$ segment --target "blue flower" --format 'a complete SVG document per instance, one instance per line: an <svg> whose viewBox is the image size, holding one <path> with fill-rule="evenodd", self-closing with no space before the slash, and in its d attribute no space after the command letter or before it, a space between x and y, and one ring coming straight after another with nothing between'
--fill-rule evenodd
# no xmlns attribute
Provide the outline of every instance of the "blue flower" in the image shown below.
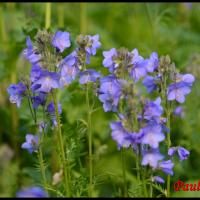
<svg viewBox="0 0 200 200"><path fill-rule="evenodd" d="M182 106L178 106L174 109L173 114L182 118L183 118L185 114L184 115L183 107Z"/></svg>
<svg viewBox="0 0 200 200"><path fill-rule="evenodd" d="M47 127L47 123L44 122L44 121L40 121L42 122L39 122L39 132L42 133L43 133L44 129Z"/></svg>
<svg viewBox="0 0 200 200"><path fill-rule="evenodd" d="M156 52L152 52L152 54L151 54L149 59L147 59L146 64L146 68L148 72L153 72L158 68L159 64L158 54Z"/></svg>
<svg viewBox="0 0 200 200"><path fill-rule="evenodd" d="M44 106L46 102L46 93L41 92L40 91L38 96L34 96L32 97L33 103L33 108L36 109L37 109L39 105L40 105Z"/></svg>
<svg viewBox="0 0 200 200"><path fill-rule="evenodd" d="M79 83L81 84L85 84L89 82L96 82L97 78L98 78L102 75L101 74L92 69L90 69L80 72L79 76L80 75Z"/></svg>
<svg viewBox="0 0 200 200"><path fill-rule="evenodd" d="M173 170L172 170L174 166L174 163L170 160L166 160L168 161L163 161L158 164L158 169L162 170L162 171L168 175L169 173L169 175L173 175Z"/></svg>
<svg viewBox="0 0 200 200"><path fill-rule="evenodd" d="M51 117L54 128L55 127L57 126L57 122L56 118L55 107L53 102L50 102L47 106L47 112ZM58 114L61 114L62 112L62 108L60 103L58 103Z"/></svg>
<svg viewBox="0 0 200 200"><path fill-rule="evenodd" d="M136 154L139 154L139 145L137 144L141 144L142 139L144 135L144 133L140 128L139 132L134 132L130 133L125 136L125 140L130 142L131 145Z"/></svg>
<svg viewBox="0 0 200 200"><path fill-rule="evenodd" d="M159 125L147 125L146 127L142 128L143 133L144 131L144 136L142 137L141 142L143 144L147 144L151 146L153 148L158 148L159 144L159 142L163 141L165 138L165 136L162 132L162 127Z"/></svg>
<svg viewBox="0 0 200 200"><path fill-rule="evenodd" d="M20 107L21 103L21 101L23 97L24 96L27 89L25 85L21 82L17 83L19 84L12 84L7 88L7 92L8 92L10 96L9 99L11 103L16 103L17 107Z"/></svg>
<svg viewBox="0 0 200 200"><path fill-rule="evenodd" d="M179 146L177 147L170 147L168 150L168 154L169 156L173 156L177 151L178 153L179 158L181 161L187 159L190 153L188 150L183 147Z"/></svg>
<svg viewBox="0 0 200 200"><path fill-rule="evenodd" d="M62 53L66 48L70 47L71 44L70 39L70 34L67 32L57 31L54 36L52 40L52 45L56 48Z"/></svg>
<svg viewBox="0 0 200 200"><path fill-rule="evenodd" d="M16 197L21 198L37 198L48 197L48 194L40 187L35 187L37 186L33 187L25 188L21 190L18 193L17 191Z"/></svg>
<svg viewBox="0 0 200 200"><path fill-rule="evenodd" d="M103 54L104 58L103 63L104 67L106 67L110 69L108 70L112 73L114 72L115 68L119 67L117 66L119 65L116 65L113 59L113 58L117 56L117 52L115 48L113 48L108 51L103 51Z"/></svg>
<svg viewBox="0 0 200 200"><path fill-rule="evenodd" d="M126 147L126 148L130 146L130 140L126 138L129 138L127 137L129 133L125 130L121 122L119 121L117 122L112 122L111 121L110 126L112 130L112 139L116 141L118 146L118 150L119 149L122 147Z"/></svg>
<svg viewBox="0 0 200 200"><path fill-rule="evenodd" d="M87 36L89 40L85 48L85 49L87 53L87 54L91 55L95 55L96 53L96 51L99 47L100 49L101 43L99 41L99 35L97 35L91 36L89 35Z"/></svg>
<svg viewBox="0 0 200 200"><path fill-rule="evenodd" d="M153 182L161 183L161 184L165 183L164 179L159 176L153 176L152 179Z"/></svg>
<svg viewBox="0 0 200 200"><path fill-rule="evenodd" d="M21 147L24 149L27 149L29 153L36 152L37 152L38 148L39 143L38 145L39 140L38 135L27 134L26 137L26 142L23 143Z"/></svg>
<svg viewBox="0 0 200 200"><path fill-rule="evenodd" d="M64 85L68 85L74 80L75 80L76 77L79 71L78 67L76 65L76 54L77 56L76 52L73 52L65 58L64 59L59 66L61 68L60 77L60 86L63 87Z"/></svg>
<svg viewBox="0 0 200 200"><path fill-rule="evenodd" d="M79 55L79 52L83 52L85 53L84 57L85 55L85 63L88 64L90 63L90 57L91 55L95 55L96 53L96 51L99 47L100 49L101 43L99 41L99 35L89 36L91 35L85 35L87 36L80 35L78 40L79 48L76 49L77 54Z"/></svg>
<svg viewBox="0 0 200 200"><path fill-rule="evenodd" d="M171 156L172 156L176 153L177 149L176 147L170 147L168 150L168 155Z"/></svg>
<svg viewBox="0 0 200 200"><path fill-rule="evenodd" d="M179 158L181 161L187 159L190 153L188 150L182 147L178 147L178 152Z"/></svg>
<svg viewBox="0 0 200 200"><path fill-rule="evenodd" d="M39 62L41 58L41 55L37 53L32 44L30 37L28 36L26 39L26 43L27 47L24 51L24 54L27 60L30 60L28 61L32 64L35 64Z"/></svg>
<svg viewBox="0 0 200 200"><path fill-rule="evenodd" d="M121 94L121 87L119 83L115 77L116 76L110 75L105 77L104 77L100 79L99 97L100 101L103 103L103 107L105 112L109 111L113 110L112 111L116 112L117 110L117 109Z"/></svg>
<svg viewBox="0 0 200 200"><path fill-rule="evenodd" d="M163 113L163 109L161 105L160 106L161 102L161 98L159 96L154 102L150 101L147 101L144 108L144 119L149 120L154 120L158 121L157 119L161 118L160 117Z"/></svg>
<svg viewBox="0 0 200 200"><path fill-rule="evenodd" d="M190 86L192 86L192 85L195 80L194 76L191 74L177 74L176 77L176 82L182 82L186 83Z"/></svg>
<svg viewBox="0 0 200 200"><path fill-rule="evenodd" d="M30 78L31 82L33 82L37 81L40 77L43 71L45 71L37 64L36 64L32 65L32 66L30 74Z"/></svg>
<svg viewBox="0 0 200 200"><path fill-rule="evenodd" d="M51 115L55 115L55 109L54 104L55 103L51 102L47 105L47 112ZM58 103L58 113L61 114L62 112L62 108L60 103Z"/></svg>
<svg viewBox="0 0 200 200"><path fill-rule="evenodd" d="M132 51L133 57L132 62L133 66L131 70L130 75L134 80L136 82L142 77L143 77L147 74L146 67L146 62L143 58L143 57L140 56L137 49L135 49Z"/></svg>
<svg viewBox="0 0 200 200"><path fill-rule="evenodd" d="M157 83L160 81L160 76L153 77L151 76L146 76L142 82L145 87L147 88L147 92L150 93L157 89L158 87Z"/></svg>
<svg viewBox="0 0 200 200"><path fill-rule="evenodd" d="M158 166L158 161L162 160L165 157L157 150L159 149L152 149L152 150L145 152L144 150L141 164L144 166L149 165L154 169Z"/></svg>
<svg viewBox="0 0 200 200"><path fill-rule="evenodd" d="M188 85L183 82L179 82L177 83L173 83L169 85L167 95L167 99L170 101L175 100L180 103L183 103L185 100L185 95L189 94L191 91L190 87L188 87Z"/></svg>
<svg viewBox="0 0 200 200"><path fill-rule="evenodd" d="M187 74L183 75L181 74L177 74L175 83L170 84L168 88L167 95L167 99L170 101L175 100L180 103L183 103L185 100L185 95L189 94L191 91L190 87L191 87L195 79L191 74Z"/></svg>
<svg viewBox="0 0 200 200"><path fill-rule="evenodd" d="M43 71L41 74L39 79L33 83L32 88L35 92L45 92L47 93L51 91L51 89L55 88L59 88L59 78L60 78L58 73L54 72Z"/></svg>

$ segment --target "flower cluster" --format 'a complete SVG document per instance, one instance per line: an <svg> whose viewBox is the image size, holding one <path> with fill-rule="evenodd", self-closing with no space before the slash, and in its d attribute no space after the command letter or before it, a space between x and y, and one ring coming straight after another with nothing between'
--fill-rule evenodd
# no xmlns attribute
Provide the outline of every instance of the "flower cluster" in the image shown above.
<svg viewBox="0 0 200 200"><path fill-rule="evenodd" d="M143 58L135 47L131 52L124 48L117 49L113 48L108 51L103 51L103 66L108 69L109 74L103 77L101 73L93 69L87 67L90 62L92 56L96 55L98 49L102 45L99 41L99 35L89 36L78 35L76 42L76 48L66 55L67 51L71 46L70 34L67 32L58 31L54 34L44 31L39 31L36 36L34 44L28 36L26 42L27 47L24 51L24 55L31 65L30 75L28 79L25 78L17 84L11 84L7 90L10 96L10 102L16 104L19 108L23 99L27 99L31 113L36 125L38 134L26 134L26 141L20 146L30 153L41 151L41 147L44 130L49 126L53 129L60 130L58 138L62 137L61 130L60 116L62 113L61 103L57 102L56 93L57 89L63 89L74 81L78 79L78 83L87 87L86 100L88 104L88 113L91 114L90 109L88 93L88 87L91 83L96 85L99 100L102 102L104 111L107 112L111 111L117 115L118 120L110 122L110 127L112 131L111 135L113 140L117 143L118 149L122 149L132 148L141 165L140 169L143 170L151 169L151 175L150 179L152 182L165 183L164 179L156 174L161 172L167 175L173 175L173 156L177 155L181 161L188 158L190 152L181 146L173 147L170 138L170 117L172 113L182 117L184 116L183 109L179 104L174 110L174 106L178 103L182 104L185 100L185 96L191 92L191 88L195 80L194 76L190 74L182 74L178 72L168 56L163 56L159 58L157 52L152 52L148 58ZM18 196L33 196L46 195L36 188L32 188L18 194ZM43 112L43 118L38 120L38 112ZM63 174L66 179L65 164L63 163ZM65 161L65 153L61 152L62 161ZM61 150L63 145L59 138ZM145 87L148 94L144 93Z"/></svg>
<svg viewBox="0 0 200 200"><path fill-rule="evenodd" d="M164 160L165 156L160 151L160 143L165 141L170 133L170 127L167 126L168 117L165 103L174 100L180 103L185 102L185 95L190 93L194 78L191 74L184 75L177 72L174 65L170 63L170 60L168 56L159 58L156 52L151 53L150 57L145 59L139 53L137 48L130 52L124 48L118 49L113 48L108 51L103 52L104 59L103 62L103 66L109 69L110 75L100 78L99 96L99 100L103 103L103 107L105 112L111 111L117 114L119 121L114 121L109 124L112 131L112 139L117 142L118 149L132 147L136 153L141 155L141 165L145 166L149 165L155 173L160 170L169 175L173 175L173 170L174 164L171 158L177 150L180 160L186 159L190 153L182 147L173 147L169 148L168 159ZM157 91L157 98L153 101L142 96L140 83L142 83L146 88L149 94ZM163 178L156 176L152 176L152 181L161 183L165 182Z"/></svg>
<svg viewBox="0 0 200 200"><path fill-rule="evenodd" d="M16 103L19 108L22 100L25 96L30 103L30 105L34 119L36 120L36 116L34 114L39 108L41 106L45 112L52 120L52 125L57 127L56 114L53 100L50 98L53 94L53 89L61 89L70 84L79 76L79 84L85 84L89 82L96 82L98 78L102 75L93 69L86 69L85 65L90 63L90 56L95 55L97 49L102 45L99 41L99 35L90 36L90 35L85 36L81 35L78 37L77 42L78 47L66 57L62 58L63 52L71 46L70 35L68 32L57 31L54 35L45 31L39 31L36 37L34 44L28 36L26 42L27 47L24 51L24 55L31 65L30 75L28 80L23 80L17 84L11 84L7 90L10 96L10 103ZM27 133L25 142L21 147L26 149L31 153L35 151L38 143L38 137ZM62 112L60 103L58 103L58 114ZM41 124L46 122L40 122Z"/></svg>

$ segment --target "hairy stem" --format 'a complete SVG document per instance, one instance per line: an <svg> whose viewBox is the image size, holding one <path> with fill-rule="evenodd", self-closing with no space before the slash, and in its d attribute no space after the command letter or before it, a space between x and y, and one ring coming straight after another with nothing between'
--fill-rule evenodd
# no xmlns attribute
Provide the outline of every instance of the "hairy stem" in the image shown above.
<svg viewBox="0 0 200 200"><path fill-rule="evenodd" d="M41 136L39 140L38 158L38 159L40 167L40 170L42 178L43 185L47 193L49 192L47 190L48 186L46 177L45 168L43 156L42 147L44 132L44 131L43 131ZM37 118L36 111L32 106L31 96L29 88L27 88L28 92L28 98L29 108L33 119L35 124L35 127L37 127Z"/></svg>
<svg viewBox="0 0 200 200"><path fill-rule="evenodd" d="M124 190L124 197L128 197L127 188L126 172L126 151L123 147L121 150L121 154L122 166L122 171L123 175L122 173L123 180Z"/></svg>
<svg viewBox="0 0 200 200"><path fill-rule="evenodd" d="M87 83L86 90L86 96L87 112L88 110L87 114L87 118L88 130L88 141L89 147L88 145L89 151L89 188L88 193L89 197L92 197L93 183L93 167L92 150L92 139L91 122L91 113L89 97L89 86Z"/></svg>
<svg viewBox="0 0 200 200"><path fill-rule="evenodd" d="M170 116L171 112L170 107L168 107L167 112L167 127L169 130L170 132ZM170 175L168 175L167 178L167 197L170 197ZM167 143L169 149L171 145L170 133L171 132L167 133Z"/></svg>
<svg viewBox="0 0 200 200"><path fill-rule="evenodd" d="M148 197L147 187L145 179L145 173L142 173L142 180L144 188L144 197Z"/></svg>
<svg viewBox="0 0 200 200"><path fill-rule="evenodd" d="M140 159L139 153L140 152L136 153L136 165L137 177L137 181L140 181L140 163L139 165Z"/></svg>
<svg viewBox="0 0 200 200"><path fill-rule="evenodd" d="M53 99L55 110L56 119L57 123L56 131L58 143L61 159L62 169L63 167L64 180L65 188L67 197L71 197L71 190L69 180L68 163L66 158L64 149L63 138L62 134L60 118L58 110L58 104L56 95L52 92Z"/></svg>
<svg viewBox="0 0 200 200"><path fill-rule="evenodd" d="M150 182L150 198L154 197L153 196L153 191L152 182Z"/></svg>
<svg viewBox="0 0 200 200"><path fill-rule="evenodd" d="M40 145L39 144L38 158L40 166L40 169L43 181L43 184L46 191L47 193L48 184L47 186L47 181L46 177L45 168L44 162L42 149L41 145ZM41 144L42 141L42 140L41 138L40 144Z"/></svg>

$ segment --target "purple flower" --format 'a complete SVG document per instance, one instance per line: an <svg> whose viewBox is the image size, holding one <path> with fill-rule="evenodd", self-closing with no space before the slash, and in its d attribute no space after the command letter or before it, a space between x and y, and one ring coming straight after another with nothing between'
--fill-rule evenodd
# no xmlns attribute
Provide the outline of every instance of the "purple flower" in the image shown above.
<svg viewBox="0 0 200 200"><path fill-rule="evenodd" d="M191 74L177 74L176 77L176 82L183 82L188 84L188 86L192 86L192 85L195 80L194 76Z"/></svg>
<svg viewBox="0 0 200 200"><path fill-rule="evenodd" d="M142 76L143 78L146 74L147 73L146 69L145 65L146 67L146 62L139 54L137 49L135 49L132 51L133 57L132 62L133 66L131 70L130 75L134 80L136 83Z"/></svg>
<svg viewBox="0 0 200 200"><path fill-rule="evenodd" d="M191 87L195 79L193 75L189 74L181 75L183 74L177 74L175 83L170 84L168 88L168 92L167 93L169 102L170 101L175 100L180 103L183 103L185 100L185 95L189 94L191 91L190 87Z"/></svg>
<svg viewBox="0 0 200 200"><path fill-rule="evenodd" d="M42 69L38 64L34 64L31 69L30 75L30 79L32 83L33 82L37 81L40 77L42 73L44 70L42 70Z"/></svg>
<svg viewBox="0 0 200 200"><path fill-rule="evenodd" d="M129 141L132 147L136 154L139 154L139 145L137 144L140 144L143 136L144 136L144 132L141 130L138 131L140 132L135 132L127 134L125 137L126 140Z"/></svg>
<svg viewBox="0 0 200 200"><path fill-rule="evenodd" d="M89 70L86 70L82 72L81 71L79 75L80 75L79 83L81 84L85 84L89 82L96 82L97 78L98 78L102 75L101 74L92 69L87 69Z"/></svg>
<svg viewBox="0 0 200 200"><path fill-rule="evenodd" d="M159 125L147 125L146 127L142 128L143 133L144 131L144 136L142 137L141 142L143 144L148 144L153 148L158 148L159 144L159 142L163 141L165 139L165 135L162 132L162 127Z"/></svg>
<svg viewBox="0 0 200 200"><path fill-rule="evenodd" d="M21 147L24 149L27 149L29 153L36 152L38 150L39 140L38 135L27 134L26 137L26 142L23 143Z"/></svg>
<svg viewBox="0 0 200 200"><path fill-rule="evenodd" d="M158 54L156 52L152 52L152 54L151 54L149 59L147 59L146 66L147 71L150 72L154 72L158 67L159 63Z"/></svg>
<svg viewBox="0 0 200 200"><path fill-rule="evenodd" d="M57 31L53 38L52 43L52 45L56 48L62 53L65 49L66 48L70 47L71 43L70 42L70 34L67 32Z"/></svg>
<svg viewBox="0 0 200 200"><path fill-rule="evenodd" d="M96 51L99 47L100 49L101 43L99 41L99 35L96 35L92 36L88 35L84 36L80 35L78 40L78 44L81 46L76 50L79 55L79 51L85 52L85 63L88 64L90 63L90 57L91 55L95 55L96 53Z"/></svg>
<svg viewBox="0 0 200 200"><path fill-rule="evenodd" d="M163 161L158 164L158 168L162 170L162 171L168 175L169 173L169 175L173 175L173 170L172 170L174 166L174 163L170 160L166 160L168 161Z"/></svg>
<svg viewBox="0 0 200 200"><path fill-rule="evenodd" d="M45 92L47 93L51 91L51 89L55 88L59 88L59 74L55 73L57 72L51 72L46 71L42 72L39 79L33 83L32 87L32 91L33 90L37 92Z"/></svg>
<svg viewBox="0 0 200 200"><path fill-rule="evenodd" d="M170 101L175 100L180 103L183 103L185 100L185 95L189 94L191 91L190 87L188 87L188 85L183 82L178 82L180 83L173 83L169 85L167 95L167 99Z"/></svg>
<svg viewBox="0 0 200 200"><path fill-rule="evenodd" d="M161 184L165 183L164 179L159 176L153 176L152 179L153 182L161 183Z"/></svg>
<svg viewBox="0 0 200 200"><path fill-rule="evenodd" d="M179 147L170 147L168 150L168 154L169 156L173 156L177 151L178 153L179 158L181 161L187 159L190 153L188 150L182 147L178 146Z"/></svg>
<svg viewBox="0 0 200 200"><path fill-rule="evenodd" d="M30 37L28 36L26 39L26 43L27 47L24 51L24 54L27 60L30 60L28 61L32 64L35 64L39 62L41 58L41 55L37 53L32 44Z"/></svg>
<svg viewBox="0 0 200 200"><path fill-rule="evenodd" d="M73 52L65 58L61 63L59 66L61 68L60 77L60 85L62 88L65 84L66 85L70 84L73 80L75 80L77 73L78 75L79 70L77 66L76 65L76 52Z"/></svg>
<svg viewBox="0 0 200 200"><path fill-rule="evenodd" d="M55 109L54 104L55 103L51 102L47 105L47 112L51 115L55 115ZM62 108L60 103L58 103L58 113L61 114L62 112Z"/></svg>
<svg viewBox="0 0 200 200"><path fill-rule="evenodd" d="M7 92L8 92L10 96L9 99L11 103L16 103L17 107L20 107L21 103L21 101L23 97L25 94L26 89L27 89L25 85L21 82L17 83L19 84L12 84L7 88Z"/></svg>
<svg viewBox="0 0 200 200"><path fill-rule="evenodd" d="M126 147L126 148L130 146L130 142L127 138L128 134L129 134L124 128L121 122L112 122L111 121L110 126L112 130L112 139L116 141L118 145L118 149L120 149L122 147Z"/></svg>
<svg viewBox="0 0 200 200"><path fill-rule="evenodd" d="M21 198L37 198L48 197L48 194L40 187L28 187L30 188L25 188L21 190L18 193L17 191L16 197Z"/></svg>
<svg viewBox="0 0 200 200"><path fill-rule="evenodd" d="M121 87L119 83L115 77L116 76L110 75L105 77L104 77L100 79L99 97L100 101L103 103L103 107L105 112L110 111L112 111L111 110L115 112L117 111L117 107L120 99L121 93Z"/></svg>
<svg viewBox="0 0 200 200"><path fill-rule="evenodd" d="M176 147L170 147L168 150L168 155L171 156L172 156L176 153L177 149Z"/></svg>
<svg viewBox="0 0 200 200"><path fill-rule="evenodd" d="M150 101L147 101L145 106L144 109L144 119L145 119L149 120L154 119L156 120L160 118L160 117L163 113L163 109L161 105L160 106L161 102L161 98L159 96L154 102Z"/></svg>
<svg viewBox="0 0 200 200"><path fill-rule="evenodd" d="M48 113L51 117L54 128L55 127L57 126L57 123L55 109L54 104L55 103L51 102L47 105L47 111ZM60 103L58 103L58 113L61 114L62 112L62 108Z"/></svg>
<svg viewBox="0 0 200 200"><path fill-rule="evenodd" d="M178 147L178 152L179 158L181 161L187 159L190 153L189 151L182 147Z"/></svg>
<svg viewBox="0 0 200 200"><path fill-rule="evenodd" d="M101 44L99 41L99 35L96 35L92 36L88 35L88 38L89 40L85 48L85 49L87 53L87 54L91 55L95 55L96 53L96 49L100 48Z"/></svg>
<svg viewBox="0 0 200 200"><path fill-rule="evenodd" d="M142 162L141 164L144 166L149 165L154 169L157 167L158 163L158 161L162 160L165 157L157 150L159 149L152 149L151 151L145 152L143 153Z"/></svg>
<svg viewBox="0 0 200 200"><path fill-rule="evenodd" d="M42 133L47 126L47 125L48 124L43 121L42 120L39 124L39 132Z"/></svg>
<svg viewBox="0 0 200 200"><path fill-rule="evenodd" d="M34 96L32 97L33 103L33 108L36 109L37 109L39 105L40 105L44 106L46 102L46 93L41 92L40 91L38 96Z"/></svg>
<svg viewBox="0 0 200 200"><path fill-rule="evenodd" d="M112 58L117 56L117 52L115 48L113 48L108 51L103 51L103 54L104 58L103 63L104 67L110 68L109 69L110 72L114 72L115 68L116 68L119 66L115 64L113 60L114 59Z"/></svg>
<svg viewBox="0 0 200 200"><path fill-rule="evenodd" d="M173 114L182 118L183 118L185 114L184 115L183 107L182 106L178 106L174 109Z"/></svg>
<svg viewBox="0 0 200 200"><path fill-rule="evenodd" d="M145 87L147 88L147 92L150 93L157 89L158 87L157 82L161 79L158 77L146 76L143 81L144 82L142 82Z"/></svg>

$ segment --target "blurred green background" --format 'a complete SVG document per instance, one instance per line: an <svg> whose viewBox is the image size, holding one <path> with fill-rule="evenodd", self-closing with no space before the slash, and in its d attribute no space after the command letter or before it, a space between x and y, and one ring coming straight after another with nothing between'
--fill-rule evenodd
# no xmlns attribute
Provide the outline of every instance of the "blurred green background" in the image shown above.
<svg viewBox="0 0 200 200"><path fill-rule="evenodd" d="M176 161L175 173L172 179L172 196L199 197L200 192L173 192L173 183L179 179L188 183L197 183L200 178L200 107L200 23L200 3L194 3L51 3L51 19L50 28L53 32L59 29L69 31L73 42L75 42L76 36L82 32L92 35L99 34L102 47L91 61L90 67L107 72L102 65L102 51L124 46L130 50L137 48L142 56L148 57L152 51L158 52L159 56L168 54L181 72L193 73L196 79L192 92L186 99L184 106L185 118L173 117L172 122L172 145L182 145L190 150L191 154L188 160L181 162ZM28 34L33 39L38 29L45 29L47 3L0 3L0 197L12 197L22 187L37 184L40 180L40 174L35 168L35 162L36 158L20 148L26 134L33 123L25 104L19 109L9 102L6 90L10 83L16 83L22 77L30 71L30 65L22 57L22 52L25 47L25 39ZM92 118L92 123L94 138L93 143L96 187L96 196L120 196L121 168L120 153L111 138L109 123L113 118L112 114L103 112L101 104L96 98L95 102L97 109ZM84 91L75 83L60 93L60 100L63 108L62 119L66 137L70 140L70 148L73 153L71 161L81 158L83 165L87 165L87 138L83 120L85 116L86 108L84 101ZM134 154L130 151L127 156L127 162L128 184L133 197L138 195L133 192L138 189L134 168ZM79 175L86 169L80 170L75 161L74 172L77 176L77 187L84 188L84 176ZM47 147L46 158L50 160L49 150L51 142L47 140ZM49 168L49 181L51 177Z"/></svg>

